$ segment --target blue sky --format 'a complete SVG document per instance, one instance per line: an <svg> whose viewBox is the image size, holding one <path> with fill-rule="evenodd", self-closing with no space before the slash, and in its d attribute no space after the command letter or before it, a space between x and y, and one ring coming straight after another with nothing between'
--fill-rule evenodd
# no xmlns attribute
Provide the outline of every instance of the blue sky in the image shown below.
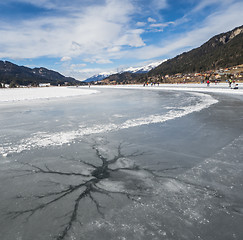
<svg viewBox="0 0 243 240"><path fill-rule="evenodd" d="M167 59L199 46L215 35L232 29L243 24L242 14L243 10L243 0L237 0L143 0L33 0L8 0L0 3L0 59L11 61L19 65L24 65L30 67L44 67L58 71L66 76L70 76L83 80L97 73L115 71L130 67L142 66L155 61Z"/></svg>

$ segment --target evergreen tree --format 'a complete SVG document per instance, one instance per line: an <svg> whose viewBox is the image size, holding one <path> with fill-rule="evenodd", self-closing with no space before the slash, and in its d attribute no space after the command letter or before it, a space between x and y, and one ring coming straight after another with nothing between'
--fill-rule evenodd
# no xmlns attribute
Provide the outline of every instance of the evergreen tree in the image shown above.
<svg viewBox="0 0 243 240"><path fill-rule="evenodd" d="M16 88L17 86L16 81L11 81L10 86L9 84L9 88Z"/></svg>

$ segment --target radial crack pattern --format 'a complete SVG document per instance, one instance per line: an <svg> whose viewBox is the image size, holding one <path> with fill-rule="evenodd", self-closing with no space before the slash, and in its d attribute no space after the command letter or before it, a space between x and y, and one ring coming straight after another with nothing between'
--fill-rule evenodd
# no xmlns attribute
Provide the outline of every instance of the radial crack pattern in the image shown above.
<svg viewBox="0 0 243 240"><path fill-rule="evenodd" d="M105 205L100 203L97 194L113 200L117 194L123 196L129 200L140 204L141 197L145 197L147 193L140 188L134 190L124 189L111 189L103 186L104 181L108 181L112 182L111 175L113 176L120 173L125 174L129 174L133 173L135 177L137 172L144 173L152 179L158 181L163 178L170 180L182 182L187 185L191 185L200 190L209 190L213 193L213 189L204 189L201 186L193 184L171 176L165 176L164 173L169 170L173 170L176 168L168 168L160 170L152 170L147 167L143 167L135 164L131 159L145 154L137 151L129 154L122 154L122 144L119 144L113 157L109 158L101 151L97 144L95 144L91 147L95 154L97 164L91 163L80 159L76 162L86 167L88 174L79 173L79 172L55 170L46 164L42 167L33 164L25 163L21 164L26 168L20 171L26 173L18 176L38 175L59 176L69 179L70 177L78 178L78 183L74 184L70 179L70 184L65 186L56 184L55 186L58 187L62 186L62 188L58 190L35 195L31 198L39 199L42 203L36 203L37 205L31 208L9 212L8 215L14 219L23 215L28 220L35 214L40 211L48 209L50 206L54 205L63 199L69 198L72 194L73 201L68 212L65 213L64 224L59 227L59 231L55 238L57 240L62 240L68 237L73 229L75 223L82 223L79 218L80 209L84 200L87 198L101 217L105 217ZM125 160L132 163L128 164L122 164ZM21 196L20 199L25 198Z"/></svg>

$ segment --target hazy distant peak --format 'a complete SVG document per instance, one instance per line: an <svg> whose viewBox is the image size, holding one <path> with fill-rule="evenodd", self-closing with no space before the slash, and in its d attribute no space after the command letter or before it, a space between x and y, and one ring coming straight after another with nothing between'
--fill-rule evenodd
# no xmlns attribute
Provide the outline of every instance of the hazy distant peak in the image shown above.
<svg viewBox="0 0 243 240"><path fill-rule="evenodd" d="M130 67L124 70L117 72L112 71L110 72L104 72L94 75L91 77L85 80L85 82L100 81L108 77L113 74L128 72L133 73L146 73L148 72L162 63L167 60L163 60L159 61L153 62L141 67Z"/></svg>

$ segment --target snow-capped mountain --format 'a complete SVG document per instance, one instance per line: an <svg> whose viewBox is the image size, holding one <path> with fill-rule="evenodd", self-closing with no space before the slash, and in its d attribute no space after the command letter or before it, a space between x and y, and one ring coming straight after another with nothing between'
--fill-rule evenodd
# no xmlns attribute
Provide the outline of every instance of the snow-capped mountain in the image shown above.
<svg viewBox="0 0 243 240"><path fill-rule="evenodd" d="M140 73L146 73L148 72L159 65L165 61L167 60L162 60L164 61L159 61L151 63L142 67L131 67L124 70L122 72Z"/></svg>
<svg viewBox="0 0 243 240"><path fill-rule="evenodd" d="M109 76L114 73L100 73L96 75L94 75L91 77L86 79L84 82L91 82L100 81Z"/></svg>
<svg viewBox="0 0 243 240"><path fill-rule="evenodd" d="M164 61L159 61L151 63L141 67L130 67L124 70L117 72L108 72L100 73L89 78L84 81L85 82L100 81L113 74L120 73L128 72L135 73L146 73L148 72L162 63L167 60L162 60Z"/></svg>

